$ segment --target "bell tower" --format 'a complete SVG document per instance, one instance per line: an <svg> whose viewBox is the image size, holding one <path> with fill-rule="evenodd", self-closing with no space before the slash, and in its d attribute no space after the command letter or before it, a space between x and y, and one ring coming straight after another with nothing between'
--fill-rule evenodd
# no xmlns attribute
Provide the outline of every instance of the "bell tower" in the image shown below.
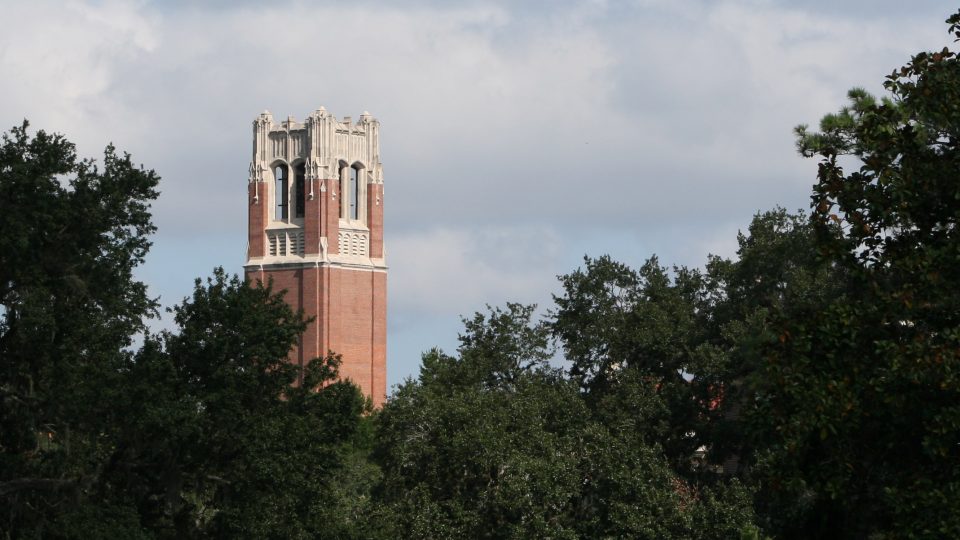
<svg viewBox="0 0 960 540"><path fill-rule="evenodd" d="M286 290L285 299L294 310L300 309L313 320L290 355L290 361L301 366L310 360L332 351L341 355L340 378L353 380L378 408L386 397L386 268L383 241L383 182L379 146L379 122L365 111L355 124L349 116L339 121L322 107L299 123L292 116L277 124L267 110L253 121L253 141L248 183L248 248L245 272L247 280L273 281L275 290Z"/></svg>

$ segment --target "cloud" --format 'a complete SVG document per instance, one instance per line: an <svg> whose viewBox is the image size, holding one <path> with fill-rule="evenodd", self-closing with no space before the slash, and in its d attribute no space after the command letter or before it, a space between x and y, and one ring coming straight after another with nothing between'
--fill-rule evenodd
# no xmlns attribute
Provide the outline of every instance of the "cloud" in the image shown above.
<svg viewBox="0 0 960 540"><path fill-rule="evenodd" d="M150 18L130 4L111 2L92 4L77 2L56 5L40 2L15 2L4 5L5 28L0 37L0 68L5 73L0 110L0 117L8 127L25 117L38 126L66 132L87 152L100 151L109 136L120 136L127 132L124 125L135 111L127 104L106 98L128 75L121 70L123 64L149 53L159 45ZM93 140L104 141L90 145Z"/></svg>
<svg viewBox="0 0 960 540"><path fill-rule="evenodd" d="M388 254L391 267L390 278L392 307L400 312L412 312L430 315L453 313L468 315L489 303L494 305L509 301L528 303L542 302L553 288L563 245L556 233L545 228L490 225L482 229L436 228L421 232L395 235L391 238ZM398 258L403 264L393 265L394 258Z"/></svg>
<svg viewBox="0 0 960 540"><path fill-rule="evenodd" d="M64 132L85 156L96 155L109 140L163 176L161 199L154 206L159 231L147 273L155 294L177 300L188 294L194 278L220 263L235 271L246 240L245 194L252 119L263 109L300 118L321 105L341 117L369 110L381 120L392 331L403 345L390 355L419 358L419 351L439 342L429 331L434 323L508 300L545 303L556 286L554 275L571 271L585 252L638 264L656 251L664 264L701 265L708 250L731 256L737 229L745 228L754 212L777 205L806 207L817 163L796 157L790 130L796 123L811 123L844 103L846 89L859 84L879 93L882 78L916 51L948 44L942 6L887 3L881 12L873 2L687 1L493 3L420 1L402 6L384 2L180 3L69 2L36 1L4 4L5 30L0 39L0 122L10 127L26 116L38 127ZM393 383L412 369L409 361L390 375Z"/></svg>

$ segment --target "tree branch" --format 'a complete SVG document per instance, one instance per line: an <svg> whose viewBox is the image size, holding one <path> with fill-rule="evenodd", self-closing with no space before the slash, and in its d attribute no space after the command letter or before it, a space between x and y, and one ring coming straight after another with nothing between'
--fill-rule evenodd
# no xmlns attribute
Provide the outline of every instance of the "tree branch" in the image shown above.
<svg viewBox="0 0 960 540"><path fill-rule="evenodd" d="M0 483L0 496L5 496L9 494L24 490L33 490L54 491L72 485L76 485L79 483L78 479L63 479L41 478L19 478Z"/></svg>

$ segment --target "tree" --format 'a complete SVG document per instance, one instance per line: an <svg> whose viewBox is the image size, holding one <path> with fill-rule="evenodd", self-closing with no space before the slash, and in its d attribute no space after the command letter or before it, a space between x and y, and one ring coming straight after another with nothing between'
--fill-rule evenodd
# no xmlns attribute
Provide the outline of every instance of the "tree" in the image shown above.
<svg viewBox="0 0 960 540"><path fill-rule="evenodd" d="M746 234L739 232L737 257L733 260L711 257L708 262L705 277L711 300L710 307L704 313L704 324L710 328L708 340L700 345L696 379L708 388L717 389L704 434L704 442L709 445L712 463L725 463L729 473L734 469L730 459L735 458L741 469L750 466L755 460L748 432L743 429L741 412L748 408L769 382L763 370L766 348L777 343L780 336L778 319L815 310L845 292L846 282L842 269L820 256L813 227L807 215L801 211L792 214L781 208L755 214Z"/></svg>
<svg viewBox="0 0 960 540"><path fill-rule="evenodd" d="M127 497L137 500L144 525L152 531L174 530L177 537L212 536L297 538L320 536L330 518L326 508L331 502L330 480L340 467L342 447L356 432L365 403L357 387L347 382L335 382L338 358L315 359L307 365L302 385L296 385L300 369L287 361L287 354L306 325L269 286L250 285L217 269L205 284L198 281L192 297L174 310L178 331L150 337L130 367L128 401L123 404L131 421L123 423L112 460L119 464L111 481Z"/></svg>
<svg viewBox="0 0 960 540"><path fill-rule="evenodd" d="M577 489L575 435L566 426L582 422L585 416L575 389L561 380L558 371L548 366L547 335L542 325L531 325L532 307L510 304L506 310L497 309L464 322L468 331L461 337L460 358L449 357L436 349L424 355L420 379L401 384L379 417L377 458L385 474L378 498L392 508L398 526L395 534L423 538L479 537L571 537L570 493Z"/></svg>
<svg viewBox="0 0 960 540"><path fill-rule="evenodd" d="M954 502L960 494L960 377L960 312L957 308L960 292L960 240L957 235L960 203L960 60L946 48L938 52L916 54L908 64L888 76L884 85L891 95L878 100L859 88L849 91L850 105L822 119L818 133L796 128L800 153L821 158L813 199L813 223L820 255L843 272L844 291L802 308L780 313L776 321L777 340L765 349L761 375L772 384L758 394L753 414L758 439L765 441L762 468L770 494L801 510L783 530L805 535L937 538L960 536L960 512ZM951 33L960 40L960 12L948 19ZM854 172L845 171L843 155L861 164Z"/></svg>
<svg viewBox="0 0 960 540"><path fill-rule="evenodd" d="M137 531L133 510L123 504L81 508L76 502L87 500L99 480L112 424L119 415L112 403L121 367L129 360L132 336L143 330L143 319L156 309L143 283L133 279L132 270L141 263L150 244L145 236L153 231L148 205L156 196L157 174L134 166L128 155L118 155L112 145L106 149L101 170L92 160L77 160L73 145L62 136L39 131L31 138L26 122L3 135L0 151L0 297L0 480L0 530L47 536L59 535L57 521L97 523L100 531L114 523L131 538Z"/></svg>
<svg viewBox="0 0 960 540"><path fill-rule="evenodd" d="M713 300L708 290L708 282L699 271L675 267L672 274L653 257L637 271L606 257L585 259L585 268L560 277L565 293L554 298L557 307L551 314L550 329L564 348L572 377L579 384L594 415L608 425L623 425L646 444L662 445L674 470L681 474L692 472L690 463L696 449L703 444L704 420L710 415L711 391L718 389L701 365L706 357L704 348L714 331L709 320Z"/></svg>
<svg viewBox="0 0 960 540"><path fill-rule="evenodd" d="M303 538L350 531L355 522L330 512L341 505L332 483L357 436L367 404L355 385L336 381L337 356L310 361L298 385L299 372L286 357L306 325L301 313L295 313L269 286L249 285L218 268L205 283L198 280L192 297L172 310L177 330L148 335L143 322L157 307L131 272L144 258L152 230L148 205L155 196L158 177L107 147L101 171L92 161L77 161L72 144L59 135L28 134L26 122L3 137L0 155L0 317L0 532L4 537L83 538L193 538L201 536ZM133 337L142 335L142 347L133 351Z"/></svg>
<svg viewBox="0 0 960 540"><path fill-rule="evenodd" d="M643 416L632 423L612 422L590 407L579 380L550 365L549 325L532 321L533 307L509 304L506 309L495 309L467 320L456 358L435 350L425 354L419 380L409 380L398 388L380 415L376 458L384 472L376 499L389 511L381 515L397 527L387 535L420 538L482 537L487 538L585 538L608 537L655 538L726 538L749 529L752 517L746 492L736 484L727 488L724 500L717 496L722 490L690 483L673 471L660 446L647 440ZM631 387L655 396L656 386L648 382Z"/></svg>

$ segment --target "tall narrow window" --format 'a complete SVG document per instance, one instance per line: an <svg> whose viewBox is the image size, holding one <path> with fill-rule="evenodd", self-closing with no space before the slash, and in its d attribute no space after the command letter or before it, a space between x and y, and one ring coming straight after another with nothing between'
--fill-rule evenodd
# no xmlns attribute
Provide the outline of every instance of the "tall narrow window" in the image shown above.
<svg viewBox="0 0 960 540"><path fill-rule="evenodd" d="M346 195L344 191L345 183L345 177L347 173L347 166L341 162L341 166L340 170L338 186L339 198L339 217L342 219L346 218L345 211L344 203Z"/></svg>
<svg viewBox="0 0 960 540"><path fill-rule="evenodd" d="M302 163L297 166L295 176L295 210L294 217L299 218L303 218L305 213L305 164Z"/></svg>
<svg viewBox="0 0 960 540"><path fill-rule="evenodd" d="M288 219L288 180L287 167L284 165L279 165L274 169L275 175L275 219Z"/></svg>
<svg viewBox="0 0 960 540"><path fill-rule="evenodd" d="M359 170L355 166L350 168L350 180L349 184L350 194L350 220L357 220L359 216Z"/></svg>

